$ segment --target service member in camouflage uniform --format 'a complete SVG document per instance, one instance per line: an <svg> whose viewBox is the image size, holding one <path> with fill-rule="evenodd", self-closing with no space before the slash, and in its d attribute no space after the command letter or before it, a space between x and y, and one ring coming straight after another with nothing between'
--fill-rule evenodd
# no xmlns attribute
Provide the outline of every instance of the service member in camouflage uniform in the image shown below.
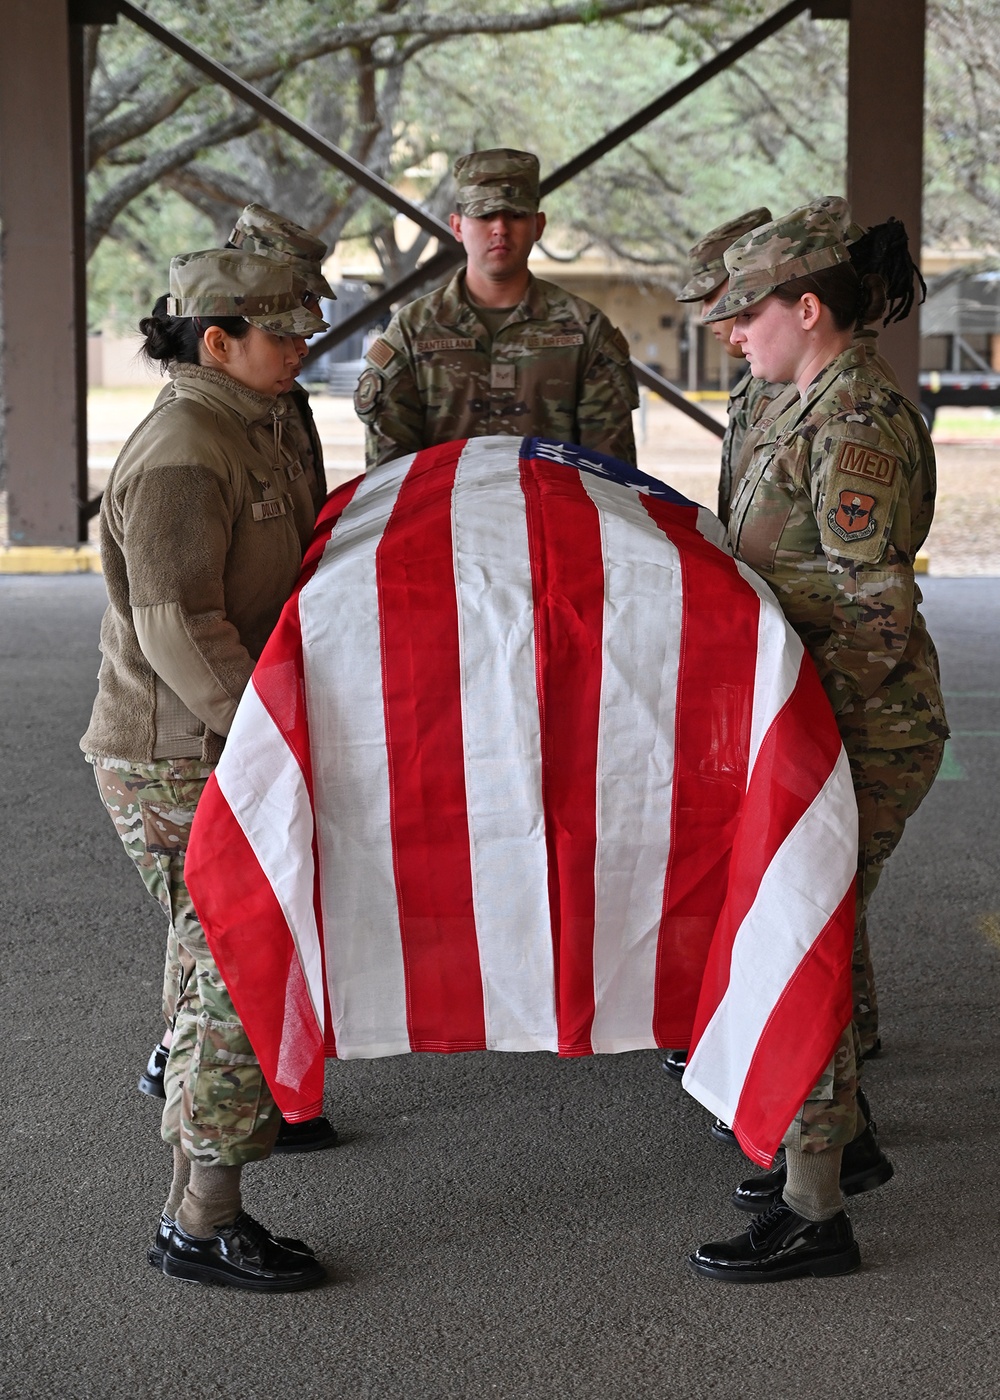
<svg viewBox="0 0 1000 1400"><path fill-rule="evenodd" d="M450 216L451 229L467 251L467 265L444 287L402 308L369 351L355 396L355 409L366 426L366 460L369 467L429 446L472 436L537 434L583 445L636 464L631 415L639 400L626 339L595 306L531 275L527 267L530 250L544 229L545 216L538 212L539 166L534 154L501 149L469 153L454 164L458 211Z"/></svg>
<svg viewBox="0 0 1000 1400"><path fill-rule="evenodd" d="M935 487L934 451L917 409L876 373L853 339L857 326L875 319L885 303L884 286L874 277L858 278L836 219L820 207L806 206L739 239L725 255L731 286L709 319L737 318L733 333L756 375L797 385L798 401L760 423L760 436L732 499L728 527L733 552L770 585L815 663L835 714L851 766L860 818L854 993L857 1030L848 1028L827 1073L786 1133L782 1197L745 1235L701 1247L691 1259L695 1270L713 1277L774 1278L853 1269L860 1258L840 1197L841 1159L870 1160L872 1184L892 1173L879 1170L880 1153L860 1148L871 1128L856 1122L857 1055L874 1032L874 990L866 957L865 909L885 862L937 772L947 734L935 652L921 616L912 562L931 525ZM741 1184L736 1203L753 1209L775 1183L775 1173Z"/></svg>
<svg viewBox="0 0 1000 1400"><path fill-rule="evenodd" d="M237 248L288 263L304 282L308 292L306 305L318 316L322 315L320 298L335 300L335 293L323 274L322 265L329 252L328 245L288 218L259 204L252 203L245 206L228 240L227 247ZM284 425L292 455L300 461L306 473L317 514L328 495L321 444L307 392L297 381L284 397L287 409Z"/></svg>
<svg viewBox="0 0 1000 1400"><path fill-rule="evenodd" d="M770 220L772 215L766 207L758 207L713 229L691 248L689 254L688 280L676 296L679 303L701 302L703 320L728 289L728 274L724 260L724 253L736 239ZM734 471L740 458L747 433L756 423L767 407L787 387L758 379L744 366L744 372L730 389L727 413L727 429L722 443L718 503L719 518L726 523ZM733 360L744 361L742 349L731 341L732 318L722 321L706 322L715 338Z"/></svg>
<svg viewBox="0 0 1000 1400"><path fill-rule="evenodd" d="M169 294L141 324L148 358L171 362L173 390L134 431L115 464L101 503L101 550L109 603L102 625L99 690L81 746L94 766L100 793L126 849L170 920L170 934L164 980L164 1015L176 1028L166 1067L162 1136L173 1147L174 1175L149 1260L171 1276L267 1291L310 1288L325 1272L304 1245L276 1239L241 1210L241 1166L270 1154L280 1116L205 939L184 882L184 857L194 809L219 756L243 688L295 582L315 513L308 495L298 494L274 414L305 354L305 337L326 325L304 305L305 287L289 266L242 251L210 250L173 259Z"/></svg>

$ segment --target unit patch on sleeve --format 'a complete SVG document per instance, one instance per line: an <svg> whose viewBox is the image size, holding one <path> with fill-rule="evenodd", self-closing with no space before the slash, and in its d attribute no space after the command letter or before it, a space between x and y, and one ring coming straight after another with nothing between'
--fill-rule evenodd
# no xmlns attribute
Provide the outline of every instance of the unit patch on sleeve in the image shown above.
<svg viewBox="0 0 1000 1400"><path fill-rule="evenodd" d="M868 444L847 440L841 444L834 470L842 474L861 477L871 482L887 487L893 485L898 467L898 459L888 454L875 450Z"/></svg>
<svg viewBox="0 0 1000 1400"><path fill-rule="evenodd" d="M858 542L868 539L873 535L878 527L878 522L874 513L875 497L850 490L843 490L839 492L838 504L828 512L827 521L832 531L844 541Z"/></svg>

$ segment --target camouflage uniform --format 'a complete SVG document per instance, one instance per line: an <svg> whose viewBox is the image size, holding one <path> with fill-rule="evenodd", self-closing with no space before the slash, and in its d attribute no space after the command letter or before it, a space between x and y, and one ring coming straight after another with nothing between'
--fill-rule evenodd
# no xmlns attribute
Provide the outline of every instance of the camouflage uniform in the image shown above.
<svg viewBox="0 0 1000 1400"><path fill-rule="evenodd" d="M166 759L143 764L102 758L92 759L99 792L125 848L149 891L167 914L169 929L163 988L164 1022L174 1029L165 1078L166 1100L160 1129L165 1142L181 1147L188 1158L209 1165L234 1166L269 1155L281 1118L208 946L184 880L185 856L195 809L213 766L194 759Z"/></svg>
<svg viewBox="0 0 1000 1400"><path fill-rule="evenodd" d="M936 653L921 616L913 563L932 521L936 480L933 448L918 411L871 367L865 349L851 345L821 371L802 396L777 405L759 423L756 447L732 498L728 531L732 550L770 585L815 663L833 709L852 770L860 817L854 981L855 1042L844 1036L830 1071L789 1131L791 1144L810 1151L847 1142L854 1123L855 1050L871 1050L877 1038L877 1007L866 928L867 903L908 819L928 790L939 767L947 734ZM808 208L742 238L726 255L731 290L711 315L720 319L760 301L784 281L849 260L837 230Z"/></svg>
<svg viewBox="0 0 1000 1400"><path fill-rule="evenodd" d="M253 202L244 208L226 245L291 265L315 297L336 300L335 293L322 272L322 264L328 252L328 245L309 234L307 230L278 213ZM286 396L288 407L284 425L290 451L303 467L316 511L325 503L327 488L321 443L305 389L296 384Z"/></svg>
<svg viewBox="0 0 1000 1400"><path fill-rule="evenodd" d="M102 505L102 543L111 551L105 562L112 601L105 618L100 689L83 747L94 767L101 797L146 886L168 915L169 931L163 990L163 1017L175 1028L166 1070L162 1135L189 1158L210 1166L235 1166L269 1155L281 1118L206 942L184 881L184 860L192 819L242 686L295 578L311 503L305 497L303 521L290 516L271 480L282 460L269 467L253 435L272 399L257 394L223 374L188 364L188 377L205 383L201 396L171 388L131 438L118 461ZM303 302L304 286L288 266L241 251L208 250L172 260L168 314L187 317L242 316L273 334L308 335L326 326ZM154 668L139 642L138 614L152 610L173 620L146 636L151 655L172 657L174 690ZM190 501L217 503L219 520L190 516ZM248 550L250 523L270 534ZM141 509L127 488L141 482Z"/></svg>
<svg viewBox="0 0 1000 1400"><path fill-rule="evenodd" d="M366 462L369 467L433 445L474 436L539 434L582 445L635 464L636 457L631 415L640 402L626 339L595 306L531 275L526 293L498 327L490 310L480 315L467 296L464 270L444 287L402 308L370 350L355 395L355 409L366 426ZM455 176L462 215L484 219L501 211L534 216L538 208L538 160L531 153L503 150L470 153L455 163Z"/></svg>
<svg viewBox="0 0 1000 1400"><path fill-rule="evenodd" d="M751 454L756 436L753 432L768 409L789 386L779 385L754 377L748 369L731 389L729 394L727 425L722 444L718 504L718 515L723 524L727 523L734 484L734 478L738 478L740 461Z"/></svg>

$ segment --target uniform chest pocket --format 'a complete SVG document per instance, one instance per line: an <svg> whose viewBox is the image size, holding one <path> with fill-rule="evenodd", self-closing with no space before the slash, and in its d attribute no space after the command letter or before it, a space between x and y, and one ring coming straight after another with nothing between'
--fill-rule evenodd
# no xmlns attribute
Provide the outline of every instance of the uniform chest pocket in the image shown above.
<svg viewBox="0 0 1000 1400"><path fill-rule="evenodd" d="M775 470L775 449L759 452L738 483L730 506L729 539L734 555L759 572L772 572L779 543L786 530L795 507L795 499L790 482L781 478Z"/></svg>

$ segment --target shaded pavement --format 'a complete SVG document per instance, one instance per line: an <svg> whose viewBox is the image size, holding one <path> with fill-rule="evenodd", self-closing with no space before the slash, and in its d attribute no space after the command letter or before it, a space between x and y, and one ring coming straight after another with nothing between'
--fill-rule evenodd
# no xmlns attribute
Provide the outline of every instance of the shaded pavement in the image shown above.
<svg viewBox="0 0 1000 1400"><path fill-rule="evenodd" d="M931 578L924 583L928 624L940 648L954 736L943 776L911 824L874 900L871 920L887 1048L865 1079L897 1178L850 1206L865 1265L857 1276L743 1289L691 1277L683 1258L695 1244L745 1227L726 1199L747 1168L741 1154L709 1138L706 1114L643 1053L568 1061L537 1055L412 1056L329 1065L326 1108L345 1138L334 1152L276 1159L246 1172L247 1207L272 1228L308 1239L331 1269L332 1283L316 1293L265 1297L168 1281L145 1264L145 1252L168 1184L169 1152L158 1139L156 1105L135 1092L135 1079L157 1033L164 927L111 830L78 747L96 685L103 580L81 577L0 578L0 837L3 851L0 1052L4 1128L0 1145L0 1394L23 1400L174 1396L189 1400L480 1400L669 1400L876 1396L909 1400L993 1392L1000 1328L995 1265L998 1244L1000 903L996 824L1000 783L1000 578Z"/></svg>

